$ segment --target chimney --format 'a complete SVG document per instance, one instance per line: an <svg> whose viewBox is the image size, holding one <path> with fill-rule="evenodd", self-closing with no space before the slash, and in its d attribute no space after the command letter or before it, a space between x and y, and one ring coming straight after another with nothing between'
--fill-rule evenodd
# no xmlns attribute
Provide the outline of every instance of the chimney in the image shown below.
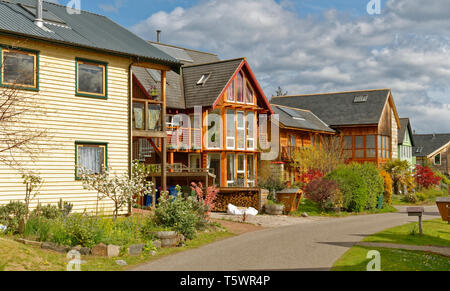
<svg viewBox="0 0 450 291"><path fill-rule="evenodd" d="M161 41L161 30L159 30L155 31L157 32L157 42L160 43Z"/></svg>
<svg viewBox="0 0 450 291"><path fill-rule="evenodd" d="M36 17L34 21L34 22L38 27L43 28L44 26L42 15L43 14L42 1L43 0L36 0Z"/></svg>

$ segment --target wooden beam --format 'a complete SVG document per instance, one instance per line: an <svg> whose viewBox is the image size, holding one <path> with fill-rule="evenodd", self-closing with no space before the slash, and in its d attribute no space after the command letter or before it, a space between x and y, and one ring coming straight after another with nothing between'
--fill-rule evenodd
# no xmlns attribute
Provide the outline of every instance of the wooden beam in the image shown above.
<svg viewBox="0 0 450 291"><path fill-rule="evenodd" d="M133 129L133 137L152 138L165 138L167 137L167 133L164 131L153 131L137 130Z"/></svg>
<svg viewBox="0 0 450 291"><path fill-rule="evenodd" d="M163 65L151 63L139 62L138 63L134 63L134 66L139 67L140 67L157 70L162 71L171 71L172 69L170 67Z"/></svg>
<svg viewBox="0 0 450 291"><path fill-rule="evenodd" d="M163 103L161 107L161 113L162 133L166 134L162 139L162 143L161 152L162 156L161 163L161 177L162 191L167 191L167 175L166 171L167 159L167 136L166 113L166 71L161 68L161 100Z"/></svg>
<svg viewBox="0 0 450 291"><path fill-rule="evenodd" d="M157 155L161 157L161 152L157 146L155 144L152 138L148 138L149 143L151 144L157 154Z"/></svg>

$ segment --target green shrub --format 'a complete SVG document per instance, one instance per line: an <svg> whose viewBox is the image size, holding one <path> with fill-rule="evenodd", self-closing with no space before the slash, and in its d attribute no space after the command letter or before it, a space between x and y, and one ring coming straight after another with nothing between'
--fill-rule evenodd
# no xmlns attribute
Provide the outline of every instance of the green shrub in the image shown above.
<svg viewBox="0 0 450 291"><path fill-rule="evenodd" d="M347 165L340 165L337 169L326 176L327 179L336 181L343 195L343 208L348 211L353 212L360 212L366 209L369 210L376 208L377 204L377 198L384 192L384 180L380 175L375 165L369 163L361 164L354 163Z"/></svg>
<svg viewBox="0 0 450 291"><path fill-rule="evenodd" d="M309 182L305 189L305 193L307 198L319 204L323 210L331 210L341 204L339 200L341 196L338 184L334 181L321 178Z"/></svg>
<svg viewBox="0 0 450 291"><path fill-rule="evenodd" d="M16 234L19 230L19 226L21 221L25 219L26 211L26 205L19 201L11 201L10 203L4 206L0 206L0 224L7 225L7 233Z"/></svg>
<svg viewBox="0 0 450 291"><path fill-rule="evenodd" d="M416 194L412 193L407 193L409 194L404 195L402 199L403 202L410 203L414 204L418 202L418 196L417 198Z"/></svg>
<svg viewBox="0 0 450 291"><path fill-rule="evenodd" d="M38 217L50 219L56 219L61 217L62 215L61 211L60 210L57 206L53 205L47 205L45 206L41 206L33 210L31 214L31 217Z"/></svg>
<svg viewBox="0 0 450 291"><path fill-rule="evenodd" d="M54 243L66 244L73 246L80 245L86 247L92 247L98 244L102 237L103 231L101 227L100 218L96 217L90 217L85 215L79 214L73 214L62 220L56 221L52 239Z"/></svg>

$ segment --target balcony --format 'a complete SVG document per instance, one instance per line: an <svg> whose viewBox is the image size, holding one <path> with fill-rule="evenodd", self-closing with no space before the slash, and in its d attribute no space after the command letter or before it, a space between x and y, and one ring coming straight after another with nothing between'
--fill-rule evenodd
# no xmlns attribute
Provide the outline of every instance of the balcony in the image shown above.
<svg viewBox="0 0 450 291"><path fill-rule="evenodd" d="M133 101L133 117L132 121L133 125L133 137L152 138L152 137L159 138L163 138L168 135L162 131L161 120L161 114L162 102L155 100L143 100L141 101Z"/></svg>
<svg viewBox="0 0 450 291"><path fill-rule="evenodd" d="M202 147L202 132L201 128L186 128L174 126L168 126L167 128L168 146L168 150L173 151L200 151Z"/></svg>

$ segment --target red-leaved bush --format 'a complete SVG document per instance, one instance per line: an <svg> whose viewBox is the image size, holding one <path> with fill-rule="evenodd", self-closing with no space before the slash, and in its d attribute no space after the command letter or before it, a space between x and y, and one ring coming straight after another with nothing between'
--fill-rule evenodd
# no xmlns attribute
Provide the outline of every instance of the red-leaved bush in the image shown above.
<svg viewBox="0 0 450 291"><path fill-rule="evenodd" d="M203 186L201 182L197 184L193 182L191 184L191 189L195 191L198 201L201 201L208 209L206 214L209 217L211 211L214 209L215 205L215 201L217 197L218 191L216 187L215 186L211 186L207 188L207 190L206 197L203 192Z"/></svg>
<svg viewBox="0 0 450 291"><path fill-rule="evenodd" d="M304 184L305 185L303 190L305 190L306 186L311 182L318 179L322 178L325 175L319 170L315 169L311 169L307 171L309 172L303 173L300 176L300 182Z"/></svg>
<svg viewBox="0 0 450 291"><path fill-rule="evenodd" d="M341 204L342 195L339 189L338 182L321 178L317 178L319 179L315 179L308 184L305 189L305 193L307 198L319 204L322 209L328 210L332 209Z"/></svg>
<svg viewBox="0 0 450 291"><path fill-rule="evenodd" d="M441 177L435 175L433 171L427 166L423 167L424 166L417 165L416 168L416 172L414 176L415 180L418 185L427 189L435 185L439 185L440 181L441 181Z"/></svg>

